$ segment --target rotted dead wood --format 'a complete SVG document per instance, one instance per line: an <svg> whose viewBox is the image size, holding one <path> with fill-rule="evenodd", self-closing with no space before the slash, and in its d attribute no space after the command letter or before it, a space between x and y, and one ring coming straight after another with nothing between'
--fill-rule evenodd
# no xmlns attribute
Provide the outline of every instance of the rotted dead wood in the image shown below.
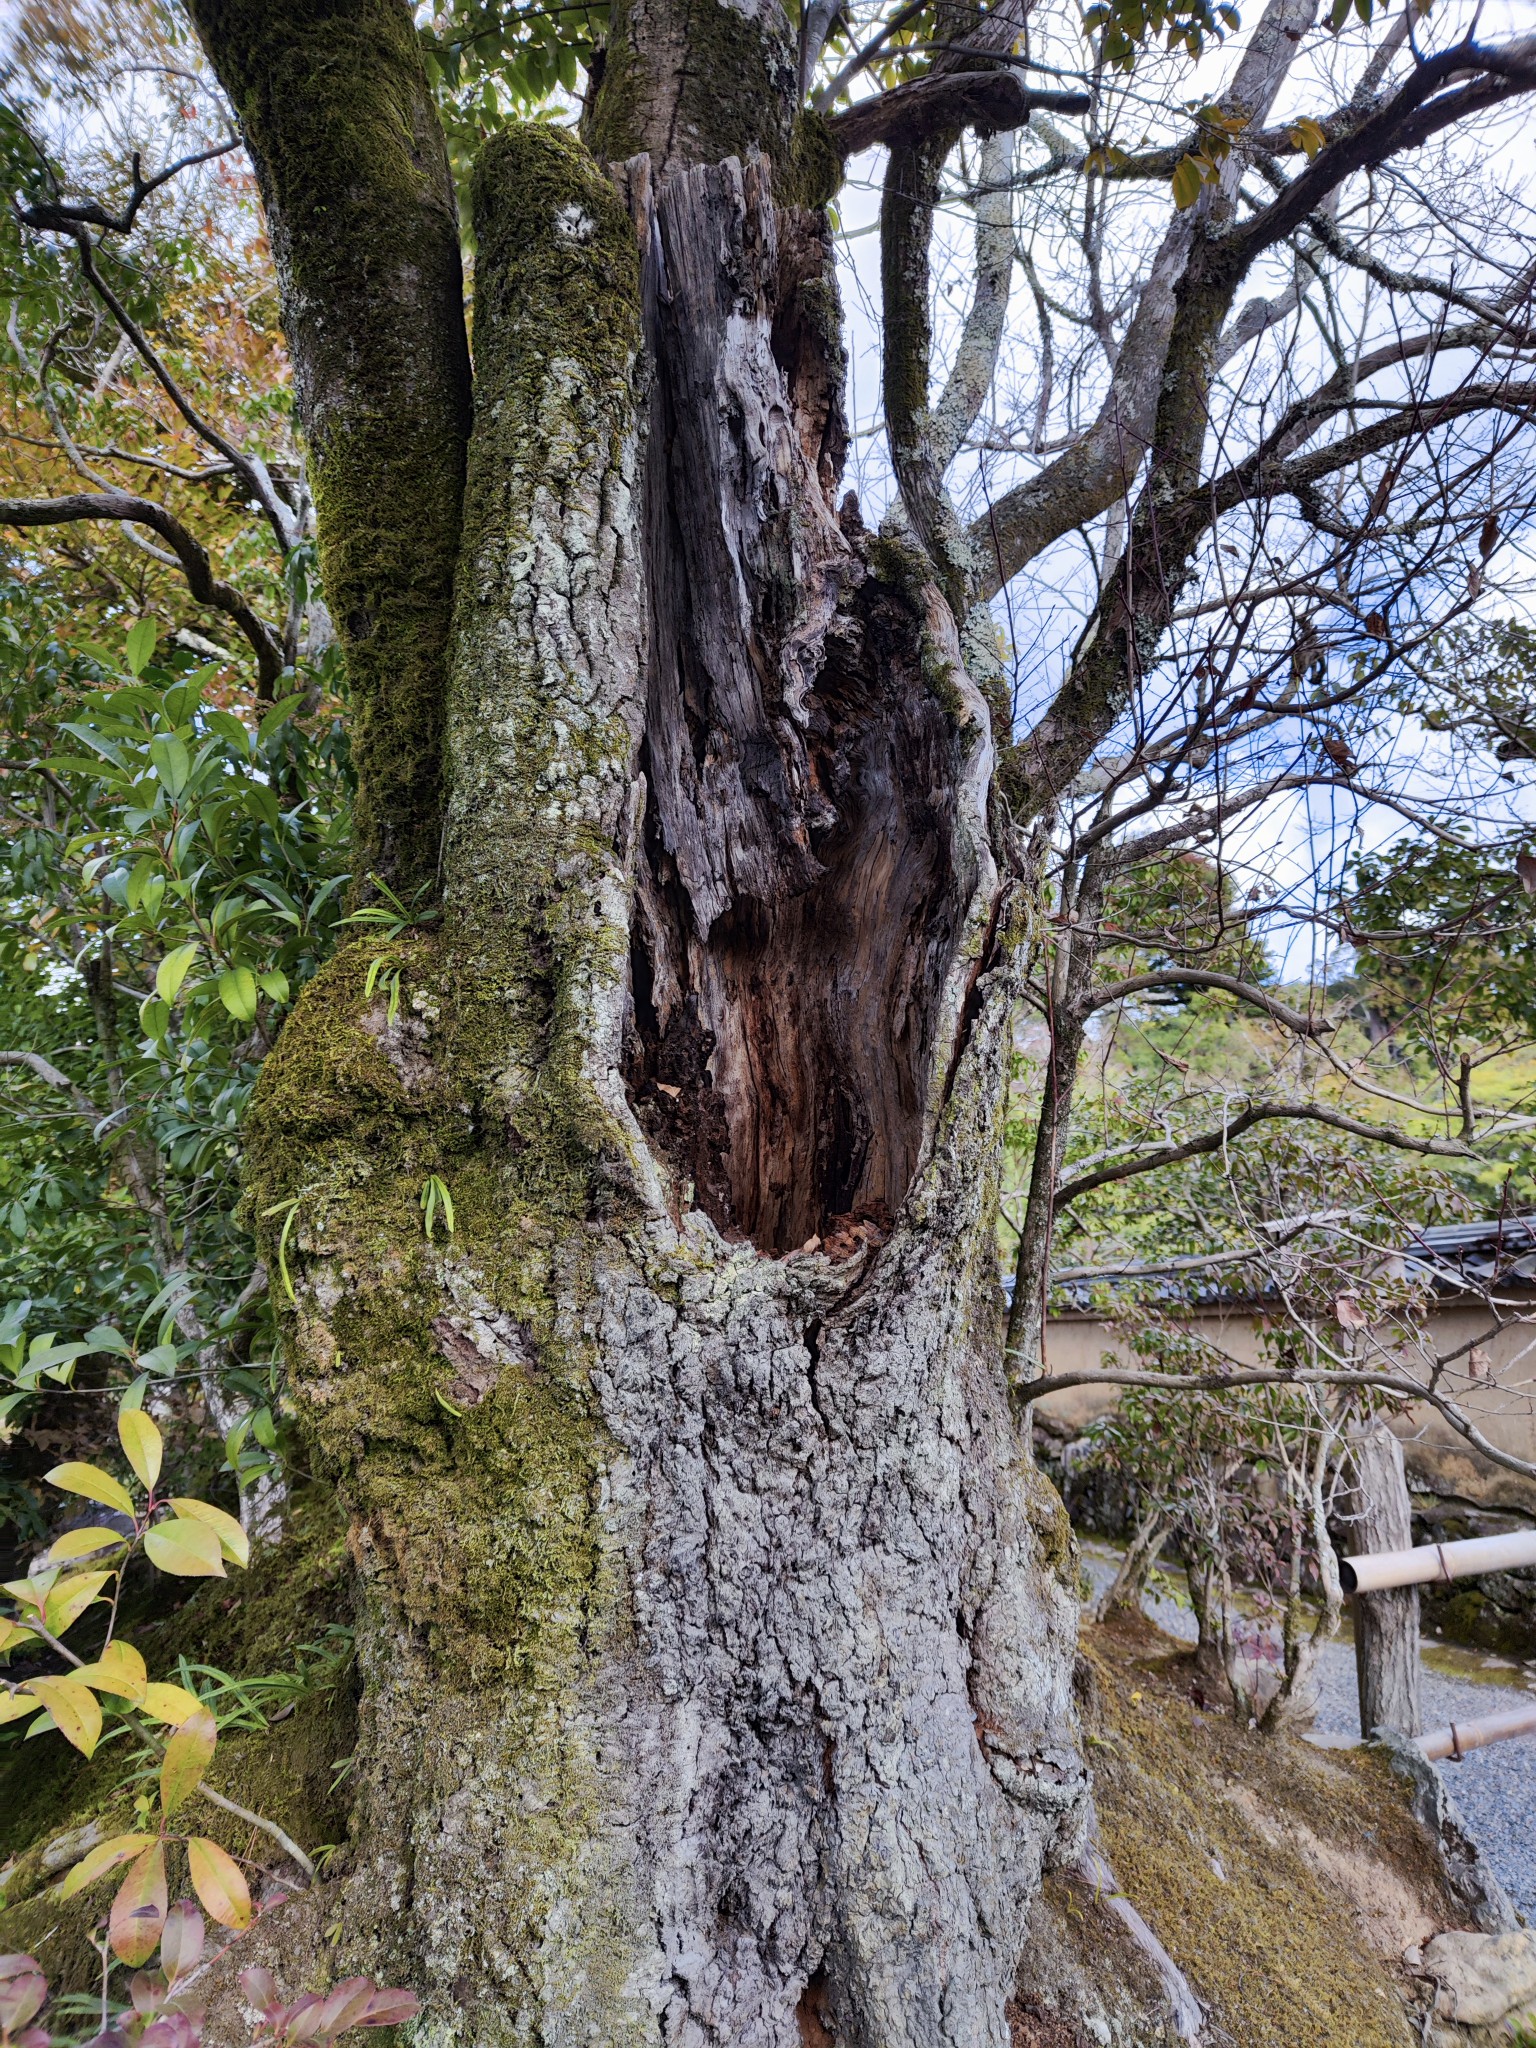
<svg viewBox="0 0 1536 2048"><path fill-rule="evenodd" d="M854 505L833 511L846 440L831 239L821 214L774 207L767 164L729 161L673 175L656 191L638 164L627 175L642 234L647 345L653 366L644 494L650 641L644 768L647 800L634 923L627 1083L642 1125L674 1165L681 1199L703 1208L723 1231L780 1252L861 1224L880 1233L900 1206L915 1166L942 973L956 943L973 876L955 850L955 791L972 734L932 684L923 578L879 576Z"/></svg>

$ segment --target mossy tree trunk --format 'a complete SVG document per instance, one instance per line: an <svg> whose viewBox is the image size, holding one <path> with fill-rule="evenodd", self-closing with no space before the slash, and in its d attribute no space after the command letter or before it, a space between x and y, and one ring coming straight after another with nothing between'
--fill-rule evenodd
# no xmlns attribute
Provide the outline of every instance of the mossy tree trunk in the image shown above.
<svg viewBox="0 0 1536 2048"><path fill-rule="evenodd" d="M347 948L303 997L264 1073L249 1139L250 1212L294 1204L287 1353L303 1427L346 1499L362 1591L365 1694L353 1843L337 1879L341 1962L417 1986L433 2042L1003 2045L1026 1913L1047 1857L1073 1845L1085 1791L1069 1696L1077 1596L1066 1517L1013 1431L1003 1381L994 1224L1018 944L1028 908L999 876L988 814L994 734L936 574L919 551L872 540L839 489L842 367L829 236L782 102L786 29L772 2L749 16L707 0L718 36L717 120L655 119L676 22L637 8L623 18L592 133L646 146L620 165L547 125L499 135L476 170L475 402L441 689L443 814L437 920ZM357 472L321 499L321 520L352 518L382 443L359 432ZM241 25L200 8L213 59L234 78ZM319 332L370 316L367 280L342 287ZM356 398L358 416L443 402L395 387ZM309 211L289 218L289 279L305 272ZM436 1175L454 1206L428 1237L421 1196ZM284 31L296 47L327 30L296 8ZM269 64L284 10L258 11ZM379 127L401 135L399 73ZM380 579L417 570L381 545ZM288 303L296 356L311 331Z"/></svg>

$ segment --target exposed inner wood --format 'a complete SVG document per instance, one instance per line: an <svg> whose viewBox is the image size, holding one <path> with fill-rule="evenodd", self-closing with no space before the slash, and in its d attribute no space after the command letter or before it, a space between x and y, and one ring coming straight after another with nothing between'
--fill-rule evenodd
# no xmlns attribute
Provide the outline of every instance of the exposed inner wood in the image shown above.
<svg viewBox="0 0 1536 2048"><path fill-rule="evenodd" d="M819 216L772 207L766 165L733 161L669 178L647 207L646 332L654 363L644 505L650 614L645 835L634 930L628 1083L640 1117L717 1225L773 1251L889 1224L915 1169L939 990L965 907L951 854L956 747L951 719L922 671L919 613L908 597L873 573L855 505L833 512L846 438L831 245Z"/></svg>

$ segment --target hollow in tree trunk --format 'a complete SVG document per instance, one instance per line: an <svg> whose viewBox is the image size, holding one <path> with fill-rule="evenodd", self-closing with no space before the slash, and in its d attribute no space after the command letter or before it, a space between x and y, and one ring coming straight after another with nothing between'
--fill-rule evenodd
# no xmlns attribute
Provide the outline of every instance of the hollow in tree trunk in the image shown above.
<svg viewBox="0 0 1536 2048"><path fill-rule="evenodd" d="M932 567L915 548L870 536L840 491L843 369L831 245L809 141L764 122L728 150L729 92L701 120L658 8L620 18L593 136L639 152L616 164L543 124L496 137L476 167L475 393L445 677L441 898L423 923L348 947L304 995L263 1075L249 1139L250 1212L288 1230L288 1361L303 1428L345 1498L362 1594L364 1701L352 1848L338 1883L342 1963L417 1986L431 2042L1003 2045L1027 1912L1048 1858L1073 1853L1085 1797L1069 1691L1078 1608L1069 1524L1009 1419L994 1227L1023 904L999 872L988 809L995 735ZM302 391L321 392L346 336L311 313L319 261L351 262L296 206L303 160L272 137L283 110L270 81L288 10L208 4L198 18L256 149L285 271L311 294L287 313ZM417 90L403 55L381 112L356 76L316 78L358 117L345 203L376 179L432 240L441 181L402 109ZM355 563L357 537L336 534L393 454L367 404L327 413L321 554ZM401 630L395 609L339 616L376 768L363 825L389 854L381 635ZM759 111L784 39L712 0ZM418 341L379 363L401 407L453 375ZM430 627L432 564L391 555ZM431 285L431 265L401 262L389 318ZM424 1194L435 1176L453 1203L428 1230Z"/></svg>

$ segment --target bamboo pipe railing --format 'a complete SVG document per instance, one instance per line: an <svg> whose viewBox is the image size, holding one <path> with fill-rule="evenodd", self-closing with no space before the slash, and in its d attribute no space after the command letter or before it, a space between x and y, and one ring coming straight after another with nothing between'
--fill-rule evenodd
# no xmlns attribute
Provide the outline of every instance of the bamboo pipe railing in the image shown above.
<svg viewBox="0 0 1536 2048"><path fill-rule="evenodd" d="M1364 1593L1404 1586L1536 1566L1536 1529L1504 1535L1416 1547L1405 1550L1341 1558L1340 1583L1347 1594Z"/></svg>
<svg viewBox="0 0 1536 2048"><path fill-rule="evenodd" d="M1470 1751L1504 1739L1536 1734L1536 1700L1529 1706L1467 1722L1451 1723L1448 1727L1418 1737L1418 1746L1427 1759L1436 1761L1448 1758L1459 1762Z"/></svg>

